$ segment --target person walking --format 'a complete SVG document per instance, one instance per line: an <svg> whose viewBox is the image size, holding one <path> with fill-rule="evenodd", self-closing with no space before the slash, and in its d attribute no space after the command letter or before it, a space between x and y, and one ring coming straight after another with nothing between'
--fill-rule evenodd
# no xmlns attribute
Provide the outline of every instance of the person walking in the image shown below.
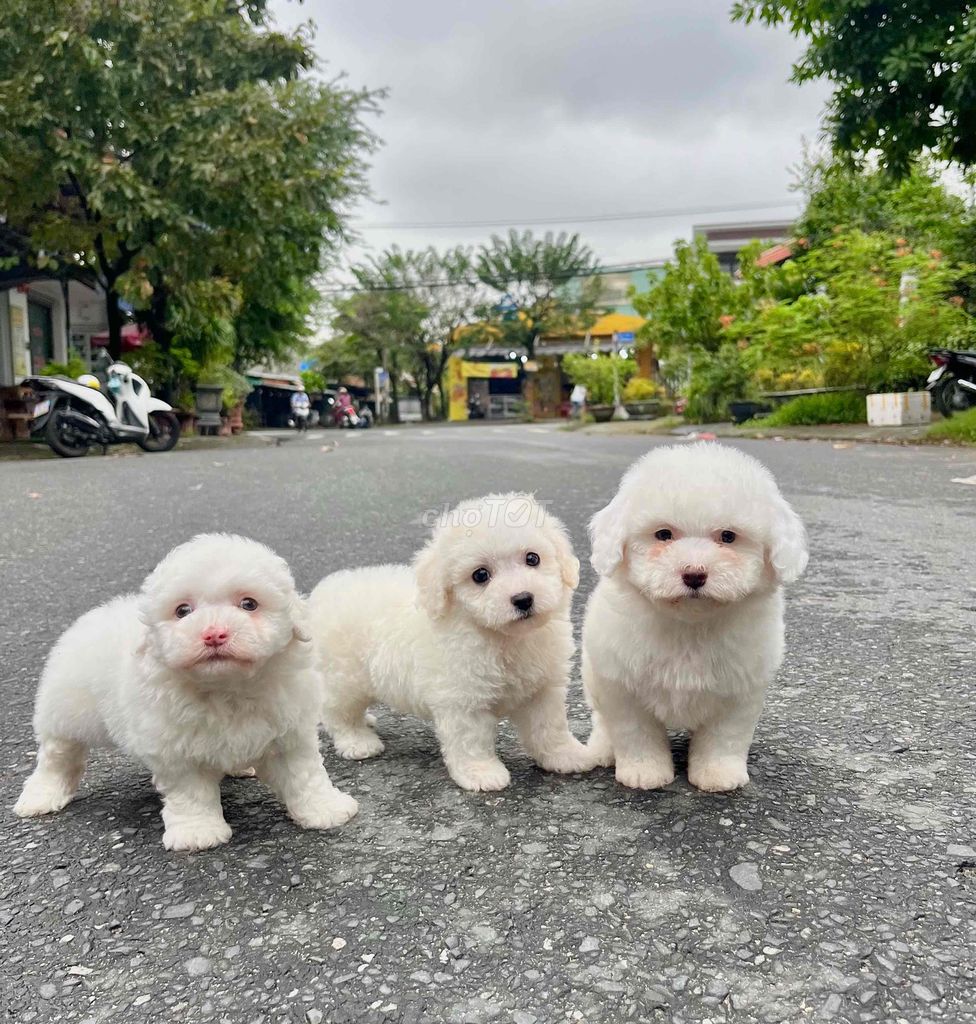
<svg viewBox="0 0 976 1024"><path fill-rule="evenodd" d="M571 411L571 418L576 419L583 419L587 397L587 388L583 385L579 383L573 387L570 397Z"/></svg>

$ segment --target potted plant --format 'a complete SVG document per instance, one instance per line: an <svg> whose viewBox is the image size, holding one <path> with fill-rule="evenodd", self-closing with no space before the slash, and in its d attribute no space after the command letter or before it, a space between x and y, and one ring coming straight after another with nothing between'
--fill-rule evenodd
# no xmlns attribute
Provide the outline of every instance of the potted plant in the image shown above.
<svg viewBox="0 0 976 1024"><path fill-rule="evenodd" d="M640 419L649 419L659 417L662 412L662 404L660 399L661 389L650 379L636 376L631 378L623 389L622 398L629 416Z"/></svg>
<svg viewBox="0 0 976 1024"><path fill-rule="evenodd" d="M245 376L227 366L212 366L202 369L197 387L198 405L202 394L209 407L208 426L217 427L220 436L240 433L244 428L243 410L245 397L253 390ZM219 423L211 422L214 414L219 415Z"/></svg>
<svg viewBox="0 0 976 1024"><path fill-rule="evenodd" d="M614 410L615 386L614 382L616 371L617 386L622 390L638 368L634 359L595 353L571 353L563 357L563 369L573 384L582 384L587 390L586 410L598 423L611 420Z"/></svg>

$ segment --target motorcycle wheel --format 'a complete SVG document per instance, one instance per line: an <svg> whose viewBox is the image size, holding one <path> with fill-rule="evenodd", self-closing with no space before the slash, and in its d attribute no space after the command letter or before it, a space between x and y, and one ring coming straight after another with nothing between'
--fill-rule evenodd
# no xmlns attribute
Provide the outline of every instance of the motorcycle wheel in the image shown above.
<svg viewBox="0 0 976 1024"><path fill-rule="evenodd" d="M51 449L60 456L66 458L80 457L87 454L89 447L89 440L77 431L63 415L64 409L60 406L51 411L45 430L45 439Z"/></svg>
<svg viewBox="0 0 976 1024"><path fill-rule="evenodd" d="M149 413L150 433L148 437L138 442L139 446L147 452L165 452L171 450L179 441L181 429L178 417L171 411L160 410Z"/></svg>
<svg viewBox="0 0 976 1024"><path fill-rule="evenodd" d="M970 393L959 386L955 378L950 377L946 381L941 381L932 394L932 401L937 411L948 419L955 413L965 411L976 403Z"/></svg>

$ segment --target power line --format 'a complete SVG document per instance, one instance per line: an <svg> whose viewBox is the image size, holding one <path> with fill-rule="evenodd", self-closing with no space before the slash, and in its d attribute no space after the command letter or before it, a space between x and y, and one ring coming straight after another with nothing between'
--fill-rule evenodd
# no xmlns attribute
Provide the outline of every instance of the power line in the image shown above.
<svg viewBox="0 0 976 1024"><path fill-rule="evenodd" d="M359 229L374 230L409 230L434 229L511 227L515 225L552 225L612 222L619 221L661 219L671 217L731 212L741 212L762 209L775 209L796 205L798 200L786 200L780 202L758 201L746 203L706 206L662 208L655 210L621 213L572 216L566 217L542 217L449 221L410 221L368 222L357 225Z"/></svg>
<svg viewBox="0 0 976 1024"><path fill-rule="evenodd" d="M490 287L478 277L454 280L404 282L392 284L378 284L366 286L351 284L319 289L319 293L323 295L356 294L379 292L403 292L421 289L449 288L464 285L475 286L480 284ZM527 283L543 280L558 282L603 275L653 269L663 267L666 261L662 260L654 260L614 265L598 265L578 273L523 279Z"/></svg>

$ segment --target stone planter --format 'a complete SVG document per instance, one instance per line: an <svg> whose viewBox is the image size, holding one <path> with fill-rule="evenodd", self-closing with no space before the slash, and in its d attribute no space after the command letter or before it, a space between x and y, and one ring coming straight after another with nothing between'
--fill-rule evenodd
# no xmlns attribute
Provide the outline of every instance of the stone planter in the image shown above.
<svg viewBox="0 0 976 1024"><path fill-rule="evenodd" d="M867 421L870 426L897 426L927 424L931 421L931 397L928 391L915 392L870 394L867 397Z"/></svg>
<svg viewBox="0 0 976 1024"><path fill-rule="evenodd" d="M625 407L628 413L632 418L643 419L653 419L661 416L661 402L655 399L650 399L638 401L626 402Z"/></svg>
<svg viewBox="0 0 976 1024"><path fill-rule="evenodd" d="M613 416L614 408L612 404L588 405L586 411L591 414L596 422L609 422Z"/></svg>
<svg viewBox="0 0 976 1024"><path fill-rule="evenodd" d="M196 388L196 410L199 433L204 434L216 434L220 431L223 387L219 385L204 385L198 384Z"/></svg>

